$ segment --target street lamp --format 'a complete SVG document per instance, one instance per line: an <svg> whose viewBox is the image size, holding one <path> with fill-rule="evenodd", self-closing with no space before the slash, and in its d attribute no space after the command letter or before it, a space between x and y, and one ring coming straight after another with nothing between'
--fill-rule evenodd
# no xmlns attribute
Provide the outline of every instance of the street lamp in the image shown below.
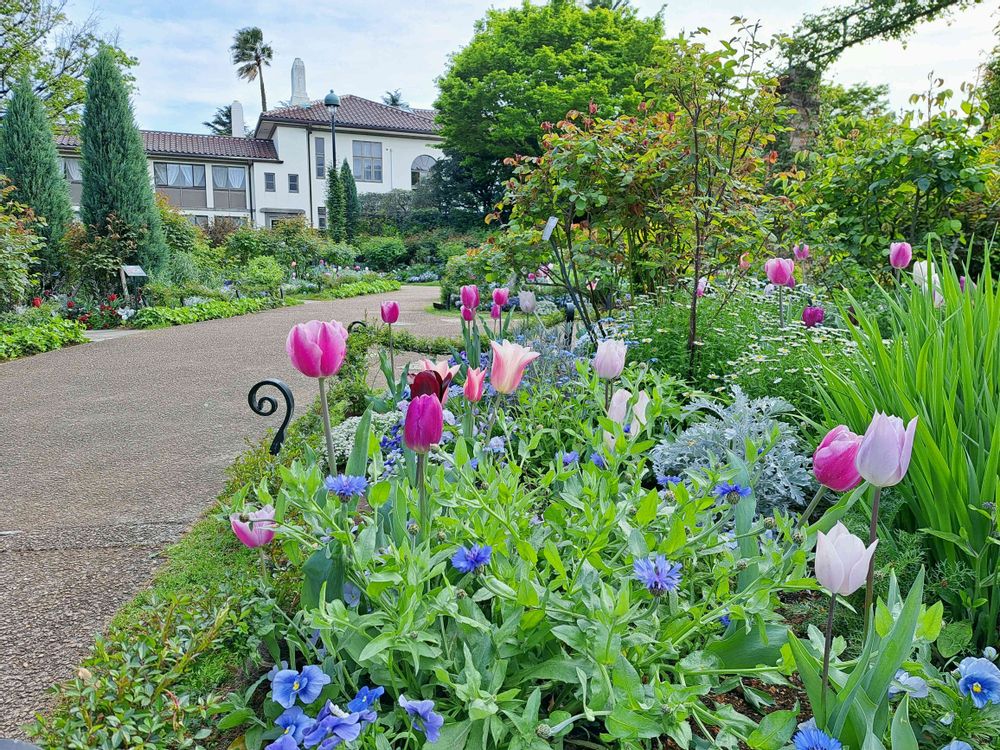
<svg viewBox="0 0 1000 750"><path fill-rule="evenodd" d="M330 115L331 121L332 160L333 168L338 169L336 151L335 135L336 133L336 116L337 110L340 104L340 97L331 89L324 99L324 103Z"/></svg>

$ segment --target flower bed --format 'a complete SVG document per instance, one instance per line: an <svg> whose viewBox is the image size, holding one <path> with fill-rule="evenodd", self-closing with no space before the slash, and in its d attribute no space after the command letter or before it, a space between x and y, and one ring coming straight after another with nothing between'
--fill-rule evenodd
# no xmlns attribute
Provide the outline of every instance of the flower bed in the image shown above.
<svg viewBox="0 0 1000 750"><path fill-rule="evenodd" d="M401 288L401 282L388 278L368 278L355 281L350 281L326 288L315 294L308 296L324 299L344 299L357 296L395 291Z"/></svg>
<svg viewBox="0 0 1000 750"><path fill-rule="evenodd" d="M142 329L166 327L223 318L233 317L283 306L284 301L271 297L250 297L230 301L218 300L208 301L185 307L149 307L140 309L129 321L131 326Z"/></svg>
<svg viewBox="0 0 1000 750"><path fill-rule="evenodd" d="M13 323L0 324L0 361L58 349L67 345L86 342L84 326L78 322L59 318L53 318L48 320L34 321L27 324Z"/></svg>

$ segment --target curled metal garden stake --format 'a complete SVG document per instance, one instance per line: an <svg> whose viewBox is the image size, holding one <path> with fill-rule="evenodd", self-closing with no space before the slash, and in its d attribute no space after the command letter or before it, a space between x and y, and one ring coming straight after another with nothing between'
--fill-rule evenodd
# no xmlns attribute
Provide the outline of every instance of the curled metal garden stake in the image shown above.
<svg viewBox="0 0 1000 750"><path fill-rule="evenodd" d="M294 397L288 385L276 378L270 378L259 381L251 388L248 394L248 404L254 413L263 416L273 415L279 409L277 397L265 395L258 397L258 391L265 386L271 386L278 390L284 399L286 409L284 417L271 443L270 450L271 455L277 455L286 437L286 431L294 412Z"/></svg>

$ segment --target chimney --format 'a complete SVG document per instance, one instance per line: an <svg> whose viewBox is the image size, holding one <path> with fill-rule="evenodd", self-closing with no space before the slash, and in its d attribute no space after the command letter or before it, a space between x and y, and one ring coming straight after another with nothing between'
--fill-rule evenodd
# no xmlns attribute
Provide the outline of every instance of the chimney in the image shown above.
<svg viewBox="0 0 1000 750"><path fill-rule="evenodd" d="M232 136L242 138L246 136L244 115L242 105L238 100L234 100L231 105L231 132Z"/></svg>
<svg viewBox="0 0 1000 750"><path fill-rule="evenodd" d="M300 57L294 59L291 71L291 97L289 102L290 106L307 106L310 102L306 89L306 81L304 64Z"/></svg>

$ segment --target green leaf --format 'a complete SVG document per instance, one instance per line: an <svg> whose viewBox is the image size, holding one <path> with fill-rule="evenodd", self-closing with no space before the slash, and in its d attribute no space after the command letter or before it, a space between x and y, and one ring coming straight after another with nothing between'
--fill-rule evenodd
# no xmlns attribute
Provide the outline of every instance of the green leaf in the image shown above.
<svg viewBox="0 0 1000 750"><path fill-rule="evenodd" d="M942 657L949 659L962 652L971 641L973 633L969 622L953 622L943 627L937 640L937 648Z"/></svg>
<svg viewBox="0 0 1000 750"><path fill-rule="evenodd" d="M637 713L618 703L605 721L605 725L609 734L613 737L623 739L633 739L637 738L650 739L657 737L664 732L663 722L655 720L644 714Z"/></svg>
<svg viewBox="0 0 1000 750"><path fill-rule="evenodd" d="M930 607L924 609L919 619L915 637L923 640L927 642L934 642L941 633L943 625L943 603L939 601Z"/></svg>
<svg viewBox="0 0 1000 750"><path fill-rule="evenodd" d="M890 735L892 750L918 750L918 745L916 737L909 719L908 712L909 696L904 695L893 716Z"/></svg>
<svg viewBox="0 0 1000 750"><path fill-rule="evenodd" d="M254 715L253 711L244 707L230 713L218 722L217 727L220 730L226 730L234 728L242 724Z"/></svg>
<svg viewBox="0 0 1000 750"><path fill-rule="evenodd" d="M798 710L776 711L766 715L755 730L747 738L748 745L754 750L780 750L791 738L797 727Z"/></svg>
<svg viewBox="0 0 1000 750"><path fill-rule="evenodd" d="M658 493L654 490L650 490L642 499L639 504L635 514L635 521L640 526L647 526L656 516L660 501Z"/></svg>
<svg viewBox="0 0 1000 750"><path fill-rule="evenodd" d="M371 416L371 408L364 412L359 422L352 451L347 464L345 472L352 476L366 476Z"/></svg>

